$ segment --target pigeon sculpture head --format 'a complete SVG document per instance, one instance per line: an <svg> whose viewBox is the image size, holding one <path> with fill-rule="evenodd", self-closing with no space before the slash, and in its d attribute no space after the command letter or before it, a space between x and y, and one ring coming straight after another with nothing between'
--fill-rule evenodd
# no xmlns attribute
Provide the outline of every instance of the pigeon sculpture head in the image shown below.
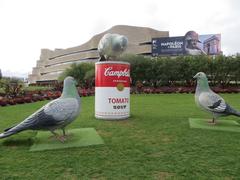
<svg viewBox="0 0 240 180"><path fill-rule="evenodd" d="M199 72L192 78L199 79L207 79L207 77L205 73L203 72Z"/></svg>
<svg viewBox="0 0 240 180"><path fill-rule="evenodd" d="M103 61L111 59L115 59L119 56L126 50L128 42L128 40L126 36L117 34L113 34L107 33L100 39L98 46L98 51L100 56L100 60L98 61Z"/></svg>
<svg viewBox="0 0 240 180"><path fill-rule="evenodd" d="M69 76L64 79L63 90L61 98L62 97L76 97L78 94L77 88L76 87L77 83L73 77Z"/></svg>
<svg viewBox="0 0 240 180"><path fill-rule="evenodd" d="M20 132L26 130L47 130L52 132L59 140L63 142L66 138L65 131L65 127L69 124L74 120L75 120L79 113L81 108L80 97L76 87L74 78L70 77L66 77L64 81L64 85L62 94L59 98L52 101L48 103L44 106L18 124L4 130L4 132L0 134L0 138L4 138ZM58 135L55 131L57 129L62 129L63 132L63 136Z"/></svg>
<svg viewBox="0 0 240 180"><path fill-rule="evenodd" d="M205 90L209 90L208 78L207 77L205 73L203 72L198 72L193 78L197 79L197 87L201 89L202 91Z"/></svg>

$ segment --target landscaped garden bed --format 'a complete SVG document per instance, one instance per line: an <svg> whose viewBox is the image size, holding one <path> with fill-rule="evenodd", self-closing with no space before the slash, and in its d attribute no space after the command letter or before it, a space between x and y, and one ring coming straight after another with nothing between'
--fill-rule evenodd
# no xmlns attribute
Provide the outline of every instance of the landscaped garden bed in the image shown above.
<svg viewBox="0 0 240 180"><path fill-rule="evenodd" d="M0 97L0 106L12 105L19 104L28 103L46 100L50 100L55 99L61 96L61 91L55 91L44 90L40 91L28 91L23 95L25 96L11 97ZM162 94L181 93L179 94L186 93L194 93L195 91L195 87L172 87L164 86L162 87L155 88L151 87L143 87L139 88L135 87L131 87L130 93L133 94ZM238 93L240 92L240 88L236 87L227 87L223 88L219 87L212 87L212 90L217 93ZM94 96L95 92L94 88L90 89L84 89L78 88L79 93L81 97Z"/></svg>

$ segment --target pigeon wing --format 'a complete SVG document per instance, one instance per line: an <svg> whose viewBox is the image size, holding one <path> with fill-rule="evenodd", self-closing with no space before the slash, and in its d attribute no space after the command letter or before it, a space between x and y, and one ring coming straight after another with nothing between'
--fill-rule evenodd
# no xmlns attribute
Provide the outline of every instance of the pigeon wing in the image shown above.
<svg viewBox="0 0 240 180"><path fill-rule="evenodd" d="M213 112L220 113L224 112L226 108L226 104L223 98L220 97L220 96L213 92L204 92L200 94L199 98L199 102L200 106L204 107L203 108Z"/></svg>
<svg viewBox="0 0 240 180"><path fill-rule="evenodd" d="M59 98L49 103L27 118L22 122L10 130L11 131L15 130L20 131L27 129L36 129L34 130L41 129L52 129L52 128L60 126L66 123L66 121L71 120L77 115L79 110L79 106L77 100L73 98L65 98L63 99Z"/></svg>

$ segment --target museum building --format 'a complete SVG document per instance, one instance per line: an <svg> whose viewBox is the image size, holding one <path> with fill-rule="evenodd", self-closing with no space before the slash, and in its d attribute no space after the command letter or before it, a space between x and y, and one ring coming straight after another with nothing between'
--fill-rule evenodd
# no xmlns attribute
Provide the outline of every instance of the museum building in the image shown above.
<svg viewBox="0 0 240 180"><path fill-rule="evenodd" d="M69 48L65 49L57 49L53 50L47 49L42 49L41 52L40 58L37 62L35 67L32 70L32 74L29 75L28 80L30 84L38 82L52 81L57 80L60 74L73 63L90 62L97 62L99 58L99 55L97 50L98 44L103 35L107 33L115 33L119 34L124 35L128 38L128 47L124 53L130 54L143 55L152 55L152 38L169 37L169 31L160 31L152 29L153 28L143 27L130 26L122 25L118 25L114 26L108 30L94 36L87 42L79 46Z"/></svg>

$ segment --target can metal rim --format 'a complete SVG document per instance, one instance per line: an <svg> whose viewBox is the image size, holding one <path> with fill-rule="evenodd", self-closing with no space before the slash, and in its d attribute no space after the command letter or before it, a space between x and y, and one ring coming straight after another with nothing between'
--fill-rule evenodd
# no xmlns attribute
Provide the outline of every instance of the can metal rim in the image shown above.
<svg viewBox="0 0 240 180"><path fill-rule="evenodd" d="M104 61L102 62L97 62L94 64L125 64L130 65L130 63L121 61Z"/></svg>
<svg viewBox="0 0 240 180"><path fill-rule="evenodd" d="M125 116L113 117L115 116L110 117L102 116L95 115L95 118L103 120L111 121L120 120L125 120L129 118L131 116L129 115Z"/></svg>

